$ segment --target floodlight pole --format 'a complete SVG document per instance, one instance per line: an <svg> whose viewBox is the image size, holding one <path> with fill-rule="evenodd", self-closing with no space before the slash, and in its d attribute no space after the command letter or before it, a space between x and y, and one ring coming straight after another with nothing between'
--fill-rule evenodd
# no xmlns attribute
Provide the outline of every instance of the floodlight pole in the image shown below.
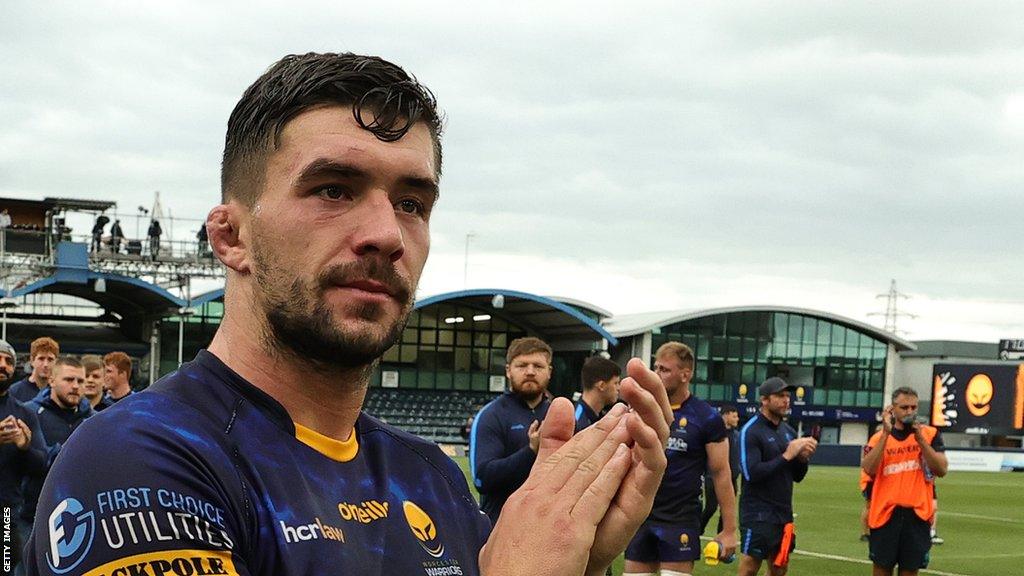
<svg viewBox="0 0 1024 576"><path fill-rule="evenodd" d="M470 240L476 236L475 232L468 232L465 237L464 262L464 289L468 288L468 259Z"/></svg>

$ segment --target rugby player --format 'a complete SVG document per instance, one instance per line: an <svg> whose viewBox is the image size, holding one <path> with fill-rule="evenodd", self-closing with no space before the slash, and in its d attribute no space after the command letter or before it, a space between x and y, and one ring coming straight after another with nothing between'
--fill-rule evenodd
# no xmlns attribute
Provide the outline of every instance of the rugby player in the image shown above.
<svg viewBox="0 0 1024 576"><path fill-rule="evenodd" d="M720 505L724 528L716 537L721 546L720 559L732 557L736 547L736 506L730 478L727 432L723 420L717 410L691 393L688 387L694 372L694 356L690 347L678 342L668 342L659 347L655 355L655 368L667 392L673 411L673 418L667 450L668 468L656 496L651 514L630 542L626 550L624 575L651 575L659 572L664 576L682 576L692 573L694 563L701 555L701 494L705 470L709 470Z"/></svg>
<svg viewBox="0 0 1024 576"><path fill-rule="evenodd" d="M440 119L432 94L400 68L379 58L345 54L307 54L284 57L248 88L229 119L222 170L222 202L206 217L210 245L227 272L223 320L209 348L144 392L131 395L84 423L66 444L44 486L28 556L28 574L226 575L294 576L331 574L532 576L603 573L645 517L664 469L670 409L656 376L634 358L621 390L632 409L615 408L597 425L574 437L571 402L555 399L541 428L537 460L523 487L509 498L493 531L475 504L460 469L434 445L361 413L370 374L382 353L400 338L429 248L429 225L441 173Z"/></svg>

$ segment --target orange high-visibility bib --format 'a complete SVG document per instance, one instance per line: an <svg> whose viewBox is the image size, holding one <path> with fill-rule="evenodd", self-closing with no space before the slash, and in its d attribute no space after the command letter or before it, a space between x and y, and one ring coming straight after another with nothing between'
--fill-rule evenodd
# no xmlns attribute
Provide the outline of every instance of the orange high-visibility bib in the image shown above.
<svg viewBox="0 0 1024 576"><path fill-rule="evenodd" d="M913 508L916 515L924 521L928 521L934 513L933 493L931 484L932 480L926 476L926 465L914 434L912 433L901 441L890 435L885 444L883 456L873 478L874 482L869 513L869 526L874 529L882 526L889 520L895 507ZM930 426L922 426L922 433L927 443L931 443L938 430ZM877 445L882 433L878 432L869 440L868 444L872 449Z"/></svg>

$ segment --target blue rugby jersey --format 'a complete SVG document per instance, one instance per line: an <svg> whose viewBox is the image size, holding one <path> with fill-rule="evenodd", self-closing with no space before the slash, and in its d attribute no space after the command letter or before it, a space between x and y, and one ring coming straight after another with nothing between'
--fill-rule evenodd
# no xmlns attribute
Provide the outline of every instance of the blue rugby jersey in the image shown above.
<svg viewBox="0 0 1024 576"><path fill-rule="evenodd" d="M706 444L723 441L728 435L724 422L717 410L696 396L690 395L679 407L673 407L673 420L666 450L668 465L661 484L656 494L649 521L678 524L690 523L699 526L702 509L701 504L701 493L707 461Z"/></svg>
<svg viewBox="0 0 1024 576"><path fill-rule="evenodd" d="M178 576L244 575L281 576L341 574L458 576L478 574L477 556L489 532L489 522L478 510L459 468L433 444L385 425L364 413L358 417L352 441L339 443L293 423L282 405L238 376L213 355L202 350L195 359L142 393L131 396L83 423L61 451L44 486L26 562L29 575Z"/></svg>

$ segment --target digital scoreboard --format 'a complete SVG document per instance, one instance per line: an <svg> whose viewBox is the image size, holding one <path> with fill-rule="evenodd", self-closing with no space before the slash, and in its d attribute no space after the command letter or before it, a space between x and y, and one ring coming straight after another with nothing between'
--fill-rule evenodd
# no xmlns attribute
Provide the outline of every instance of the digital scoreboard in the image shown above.
<svg viewBox="0 0 1024 576"><path fill-rule="evenodd" d="M1021 434L1024 430L1024 364L934 364L931 424L943 431L1003 435Z"/></svg>

